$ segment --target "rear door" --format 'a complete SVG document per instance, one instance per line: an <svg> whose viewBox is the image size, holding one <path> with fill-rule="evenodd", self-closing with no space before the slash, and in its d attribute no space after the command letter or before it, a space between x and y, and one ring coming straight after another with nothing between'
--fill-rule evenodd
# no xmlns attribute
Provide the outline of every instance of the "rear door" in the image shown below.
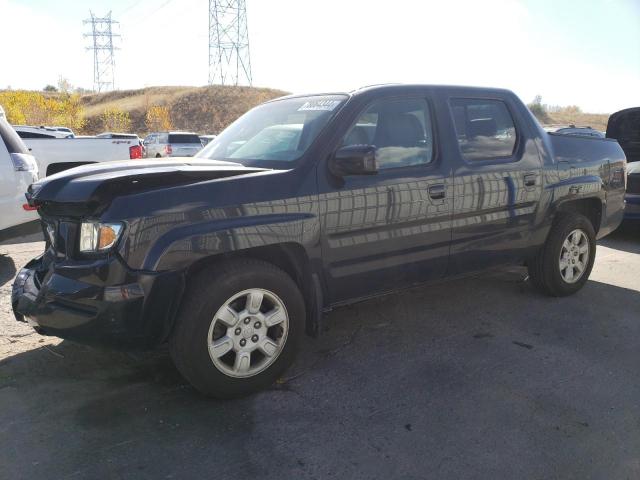
<svg viewBox="0 0 640 480"><path fill-rule="evenodd" d="M319 181L322 234L322 252L330 303L336 303L444 276L449 253L451 204L450 189L450 167L442 162L437 149L433 110L426 96L409 96L375 100L360 110L355 120L343 134L336 149L343 146L363 144L376 145L379 172L375 175L358 175L335 178L325 170L319 172Z"/></svg>
<svg viewBox="0 0 640 480"><path fill-rule="evenodd" d="M525 256L530 245L539 200L542 192L541 163L538 152L524 119L519 116L517 103L509 96L480 96L473 94L469 96L453 96L448 99L449 107L453 120L458 148L452 159L455 165L453 174L454 194L451 253L449 273L454 274L478 270L494 265L516 261Z"/></svg>

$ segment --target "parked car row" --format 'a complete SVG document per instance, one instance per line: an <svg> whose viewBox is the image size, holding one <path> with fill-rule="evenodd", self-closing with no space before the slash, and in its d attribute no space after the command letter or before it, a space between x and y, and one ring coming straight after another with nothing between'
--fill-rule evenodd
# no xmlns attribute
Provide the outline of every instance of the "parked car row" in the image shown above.
<svg viewBox="0 0 640 480"><path fill-rule="evenodd" d="M76 136L71 129L61 126L51 126L15 125L14 129L23 142L24 152L32 158L16 167L20 155L9 155L9 150L5 144L5 148L1 193L3 205L13 202L21 209L5 209L0 230L37 218L33 212L22 209L21 195L14 192L24 190L24 182L32 178L49 176L77 166L114 160L152 158L197 156L203 146L216 139L216 135L198 135L192 132L152 132L142 141L138 135L129 133L106 132L93 136ZM640 221L640 112L640 108L631 108L611 114L605 137L618 140L630 164L628 172L625 218ZM239 150L238 154L254 148L255 144L272 142L293 135L298 136L294 125L271 126L251 142L239 141L230 146L230 150ZM603 138L605 134L588 126L571 125L548 125L543 128L550 134ZM374 125L363 124L358 132L369 136ZM505 138L509 138L509 132L503 129L498 133ZM36 170L27 166L35 158ZM0 119L5 119L4 112L0 106ZM14 135L10 135L14 138L12 145L16 144Z"/></svg>
<svg viewBox="0 0 640 480"><path fill-rule="evenodd" d="M194 156L209 141L216 136L200 136L191 132L158 132L150 134L143 141L135 134L111 132L106 132L93 136L77 136L69 129L64 127L31 126L17 125L13 127L23 140L29 150L35 154L42 176L48 176L81 165L115 160L169 157L185 157ZM59 140L52 143L48 140ZM62 138L66 142L59 142Z"/></svg>

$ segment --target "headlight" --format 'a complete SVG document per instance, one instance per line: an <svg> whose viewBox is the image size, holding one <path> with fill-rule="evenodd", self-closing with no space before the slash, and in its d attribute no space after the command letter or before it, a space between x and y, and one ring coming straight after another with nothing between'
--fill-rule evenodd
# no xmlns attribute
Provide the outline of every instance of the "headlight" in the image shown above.
<svg viewBox="0 0 640 480"><path fill-rule="evenodd" d="M81 225L79 247L81 252L101 252L106 251L115 245L122 231L122 224L118 223L83 222Z"/></svg>
<svg viewBox="0 0 640 480"><path fill-rule="evenodd" d="M11 153L10 156L14 166L14 171L37 172L38 168L35 159L32 155L28 154L16 153Z"/></svg>

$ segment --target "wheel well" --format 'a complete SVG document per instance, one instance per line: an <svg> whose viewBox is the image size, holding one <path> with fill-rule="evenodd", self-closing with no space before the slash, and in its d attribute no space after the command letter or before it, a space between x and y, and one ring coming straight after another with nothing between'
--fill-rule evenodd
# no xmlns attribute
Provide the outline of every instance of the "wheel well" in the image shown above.
<svg viewBox="0 0 640 480"><path fill-rule="evenodd" d="M228 261L240 258L250 258L264 261L273 264L289 275L299 287L304 299L307 312L307 332L313 335L317 335L319 318L314 314L318 301L316 286L313 280L310 262L305 250L301 245L294 243L279 244L253 248L215 255L201 259L190 266L186 273L187 289L190 280L200 271L216 263L223 261Z"/></svg>
<svg viewBox="0 0 640 480"><path fill-rule="evenodd" d="M561 204L558 209L559 212L568 212L581 214L589 219L593 227L596 234L597 234L600 227L602 215L602 203L600 199L596 198L586 198L588 199L583 199L568 201Z"/></svg>

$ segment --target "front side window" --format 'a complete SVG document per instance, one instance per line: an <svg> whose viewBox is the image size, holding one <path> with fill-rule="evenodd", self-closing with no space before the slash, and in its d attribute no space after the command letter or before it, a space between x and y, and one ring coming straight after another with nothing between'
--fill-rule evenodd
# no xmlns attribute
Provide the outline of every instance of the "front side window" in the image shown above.
<svg viewBox="0 0 640 480"><path fill-rule="evenodd" d="M481 99L451 99L451 105L458 142L463 157L467 160L482 160L509 157L513 155L516 144L516 131L513 119L505 103L499 100Z"/></svg>
<svg viewBox="0 0 640 480"><path fill-rule="evenodd" d="M198 154L199 158L230 161L252 166L271 168L291 168L297 159L301 158L321 131L348 97L344 95L325 95L288 98L267 103L254 108L241 117L214 139Z"/></svg>
<svg viewBox="0 0 640 480"><path fill-rule="evenodd" d="M426 164L432 162L433 152L433 140L431 116L427 102L423 99L396 99L382 100L374 103L362 113L343 139L342 146L361 145L372 145L377 147L376 158L378 170Z"/></svg>

